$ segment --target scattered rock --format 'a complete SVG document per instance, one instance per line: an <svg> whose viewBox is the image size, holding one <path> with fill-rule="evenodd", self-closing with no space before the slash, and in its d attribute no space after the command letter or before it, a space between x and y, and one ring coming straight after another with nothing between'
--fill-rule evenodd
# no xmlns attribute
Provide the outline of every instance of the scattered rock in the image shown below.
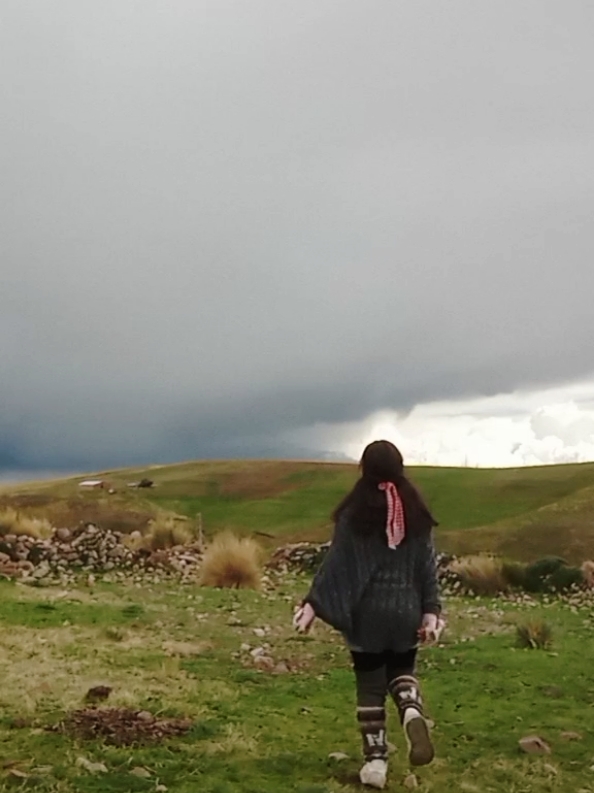
<svg viewBox="0 0 594 793"><path fill-rule="evenodd" d="M349 759L348 755L342 752L334 752L329 754L328 758L335 761L339 762L344 761Z"/></svg>
<svg viewBox="0 0 594 793"><path fill-rule="evenodd" d="M563 697L563 690L557 686L549 686L541 689L543 694L549 698L555 699L559 699Z"/></svg>
<svg viewBox="0 0 594 793"><path fill-rule="evenodd" d="M169 656L190 657L199 656L212 649L212 644L208 641L196 643L172 641L167 641L162 644L162 648Z"/></svg>
<svg viewBox="0 0 594 793"><path fill-rule="evenodd" d="M151 779L151 774L146 768L142 767L135 767L129 772L133 775L139 778L146 779Z"/></svg>
<svg viewBox="0 0 594 793"><path fill-rule="evenodd" d="M89 703L94 703L103 701L107 700L112 691L112 688L107 686L97 686L88 690L85 696L85 701Z"/></svg>
<svg viewBox="0 0 594 793"><path fill-rule="evenodd" d="M31 771L36 775L43 775L43 776L51 774L53 771L53 766L49 765L44 765L40 766L35 766Z"/></svg>
<svg viewBox="0 0 594 793"><path fill-rule="evenodd" d="M521 739L519 742L520 749L527 754L542 755L546 755L551 754L551 748L543 739L536 735L530 735Z"/></svg>
<svg viewBox="0 0 594 793"><path fill-rule="evenodd" d="M405 788L410 790L418 788L418 782L417 777L413 774L409 774L404 780L403 784Z"/></svg>
<svg viewBox="0 0 594 793"><path fill-rule="evenodd" d="M90 761L86 758L81 756L77 758L76 762L76 766L85 770L89 773L93 774L102 773L107 773L108 770L105 764L99 762L97 763Z"/></svg>
<svg viewBox="0 0 594 793"><path fill-rule="evenodd" d="M275 668L275 664L274 659L269 656L265 655L258 655L254 660L254 666L259 670L272 672Z"/></svg>
<svg viewBox="0 0 594 793"><path fill-rule="evenodd" d="M31 718L25 717L16 717L9 722L10 729L24 729L32 727L34 723Z"/></svg>
<svg viewBox="0 0 594 793"><path fill-rule="evenodd" d="M583 736L579 733L570 731L566 731L561 733L561 738L566 741L579 741L583 740Z"/></svg>
<svg viewBox="0 0 594 793"><path fill-rule="evenodd" d="M29 778L29 774L17 768L12 767L8 771L8 776L21 781Z"/></svg>

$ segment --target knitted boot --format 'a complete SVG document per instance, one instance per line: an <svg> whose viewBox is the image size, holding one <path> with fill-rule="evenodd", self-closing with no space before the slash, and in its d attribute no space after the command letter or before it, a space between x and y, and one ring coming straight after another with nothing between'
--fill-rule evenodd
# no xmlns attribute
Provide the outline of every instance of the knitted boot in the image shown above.
<svg viewBox="0 0 594 793"><path fill-rule="evenodd" d="M357 716L363 740L363 751L366 762L360 772L360 779L362 784L379 789L384 789L387 779L387 765L388 749L386 739L386 716L384 707L357 707Z"/></svg>
<svg viewBox="0 0 594 793"><path fill-rule="evenodd" d="M409 761L412 766L422 766L431 763L434 757L434 750L432 744L428 725L424 717L422 700L417 680L411 676L401 676L390 682L389 689L396 704L409 748Z"/></svg>

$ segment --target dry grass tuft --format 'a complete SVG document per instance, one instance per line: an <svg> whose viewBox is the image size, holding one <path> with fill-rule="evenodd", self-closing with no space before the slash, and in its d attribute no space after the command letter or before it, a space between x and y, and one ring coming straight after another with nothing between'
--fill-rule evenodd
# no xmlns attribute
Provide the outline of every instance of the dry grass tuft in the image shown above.
<svg viewBox="0 0 594 793"><path fill-rule="evenodd" d="M142 544L144 547L152 551L165 550L173 547L190 544L195 540L194 532L186 525L181 524L172 518L159 518L150 523L149 530L143 539Z"/></svg>
<svg viewBox="0 0 594 793"><path fill-rule="evenodd" d="M203 560L200 584L204 586L223 588L241 588L258 589L261 584L261 550L259 546L254 540L246 538L240 538L229 532L225 532L216 536L211 544L207 549Z"/></svg>
<svg viewBox="0 0 594 793"><path fill-rule="evenodd" d="M594 561L585 561L582 565L581 569L584 579L586 586L591 589L594 589Z"/></svg>
<svg viewBox="0 0 594 793"><path fill-rule="evenodd" d="M26 535L38 539L45 539L50 537L53 533L54 529L51 523L45 518L30 517L22 514L11 508L7 508L0 512L0 536L4 535L13 534L19 536Z"/></svg>
<svg viewBox="0 0 594 793"><path fill-rule="evenodd" d="M207 754L213 755L220 754L228 754L232 752L237 752L249 755L255 754L258 750L258 743L255 737L250 735L244 727L236 724L229 724L225 727L223 737L217 741L209 741L205 743L204 748Z"/></svg>
<svg viewBox="0 0 594 793"><path fill-rule="evenodd" d="M464 588L473 594L483 596L493 596L506 591L509 587L504 572L504 567L502 561L495 557L484 555L476 555L462 558L451 563L451 569L460 579Z"/></svg>
<svg viewBox="0 0 594 793"><path fill-rule="evenodd" d="M533 620L517 626L516 635L518 647L525 649L537 649L546 650L550 648L552 643L552 628L545 620Z"/></svg>

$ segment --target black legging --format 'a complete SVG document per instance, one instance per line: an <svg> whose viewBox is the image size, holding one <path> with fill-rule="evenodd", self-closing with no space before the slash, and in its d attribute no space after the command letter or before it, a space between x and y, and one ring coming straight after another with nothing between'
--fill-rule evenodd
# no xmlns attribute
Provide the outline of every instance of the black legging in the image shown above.
<svg viewBox="0 0 594 793"><path fill-rule="evenodd" d="M384 707L389 685L398 677L414 675L417 652L416 647L404 653L396 653L390 650L378 653L351 652L356 679L357 695L357 705L364 708L373 707Z"/></svg>

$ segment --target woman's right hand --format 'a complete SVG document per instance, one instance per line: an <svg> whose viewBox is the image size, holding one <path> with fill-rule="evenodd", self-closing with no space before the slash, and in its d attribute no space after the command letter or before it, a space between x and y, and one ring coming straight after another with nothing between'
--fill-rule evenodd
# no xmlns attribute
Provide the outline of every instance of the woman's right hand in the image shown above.
<svg viewBox="0 0 594 793"><path fill-rule="evenodd" d="M315 611L309 603L307 603L296 609L293 620L293 627L300 633L307 633L310 629L316 617Z"/></svg>
<svg viewBox="0 0 594 793"><path fill-rule="evenodd" d="M445 625L445 621L441 618L433 614L424 614L421 627L419 630L418 634L420 641L424 644L430 644L438 642Z"/></svg>

